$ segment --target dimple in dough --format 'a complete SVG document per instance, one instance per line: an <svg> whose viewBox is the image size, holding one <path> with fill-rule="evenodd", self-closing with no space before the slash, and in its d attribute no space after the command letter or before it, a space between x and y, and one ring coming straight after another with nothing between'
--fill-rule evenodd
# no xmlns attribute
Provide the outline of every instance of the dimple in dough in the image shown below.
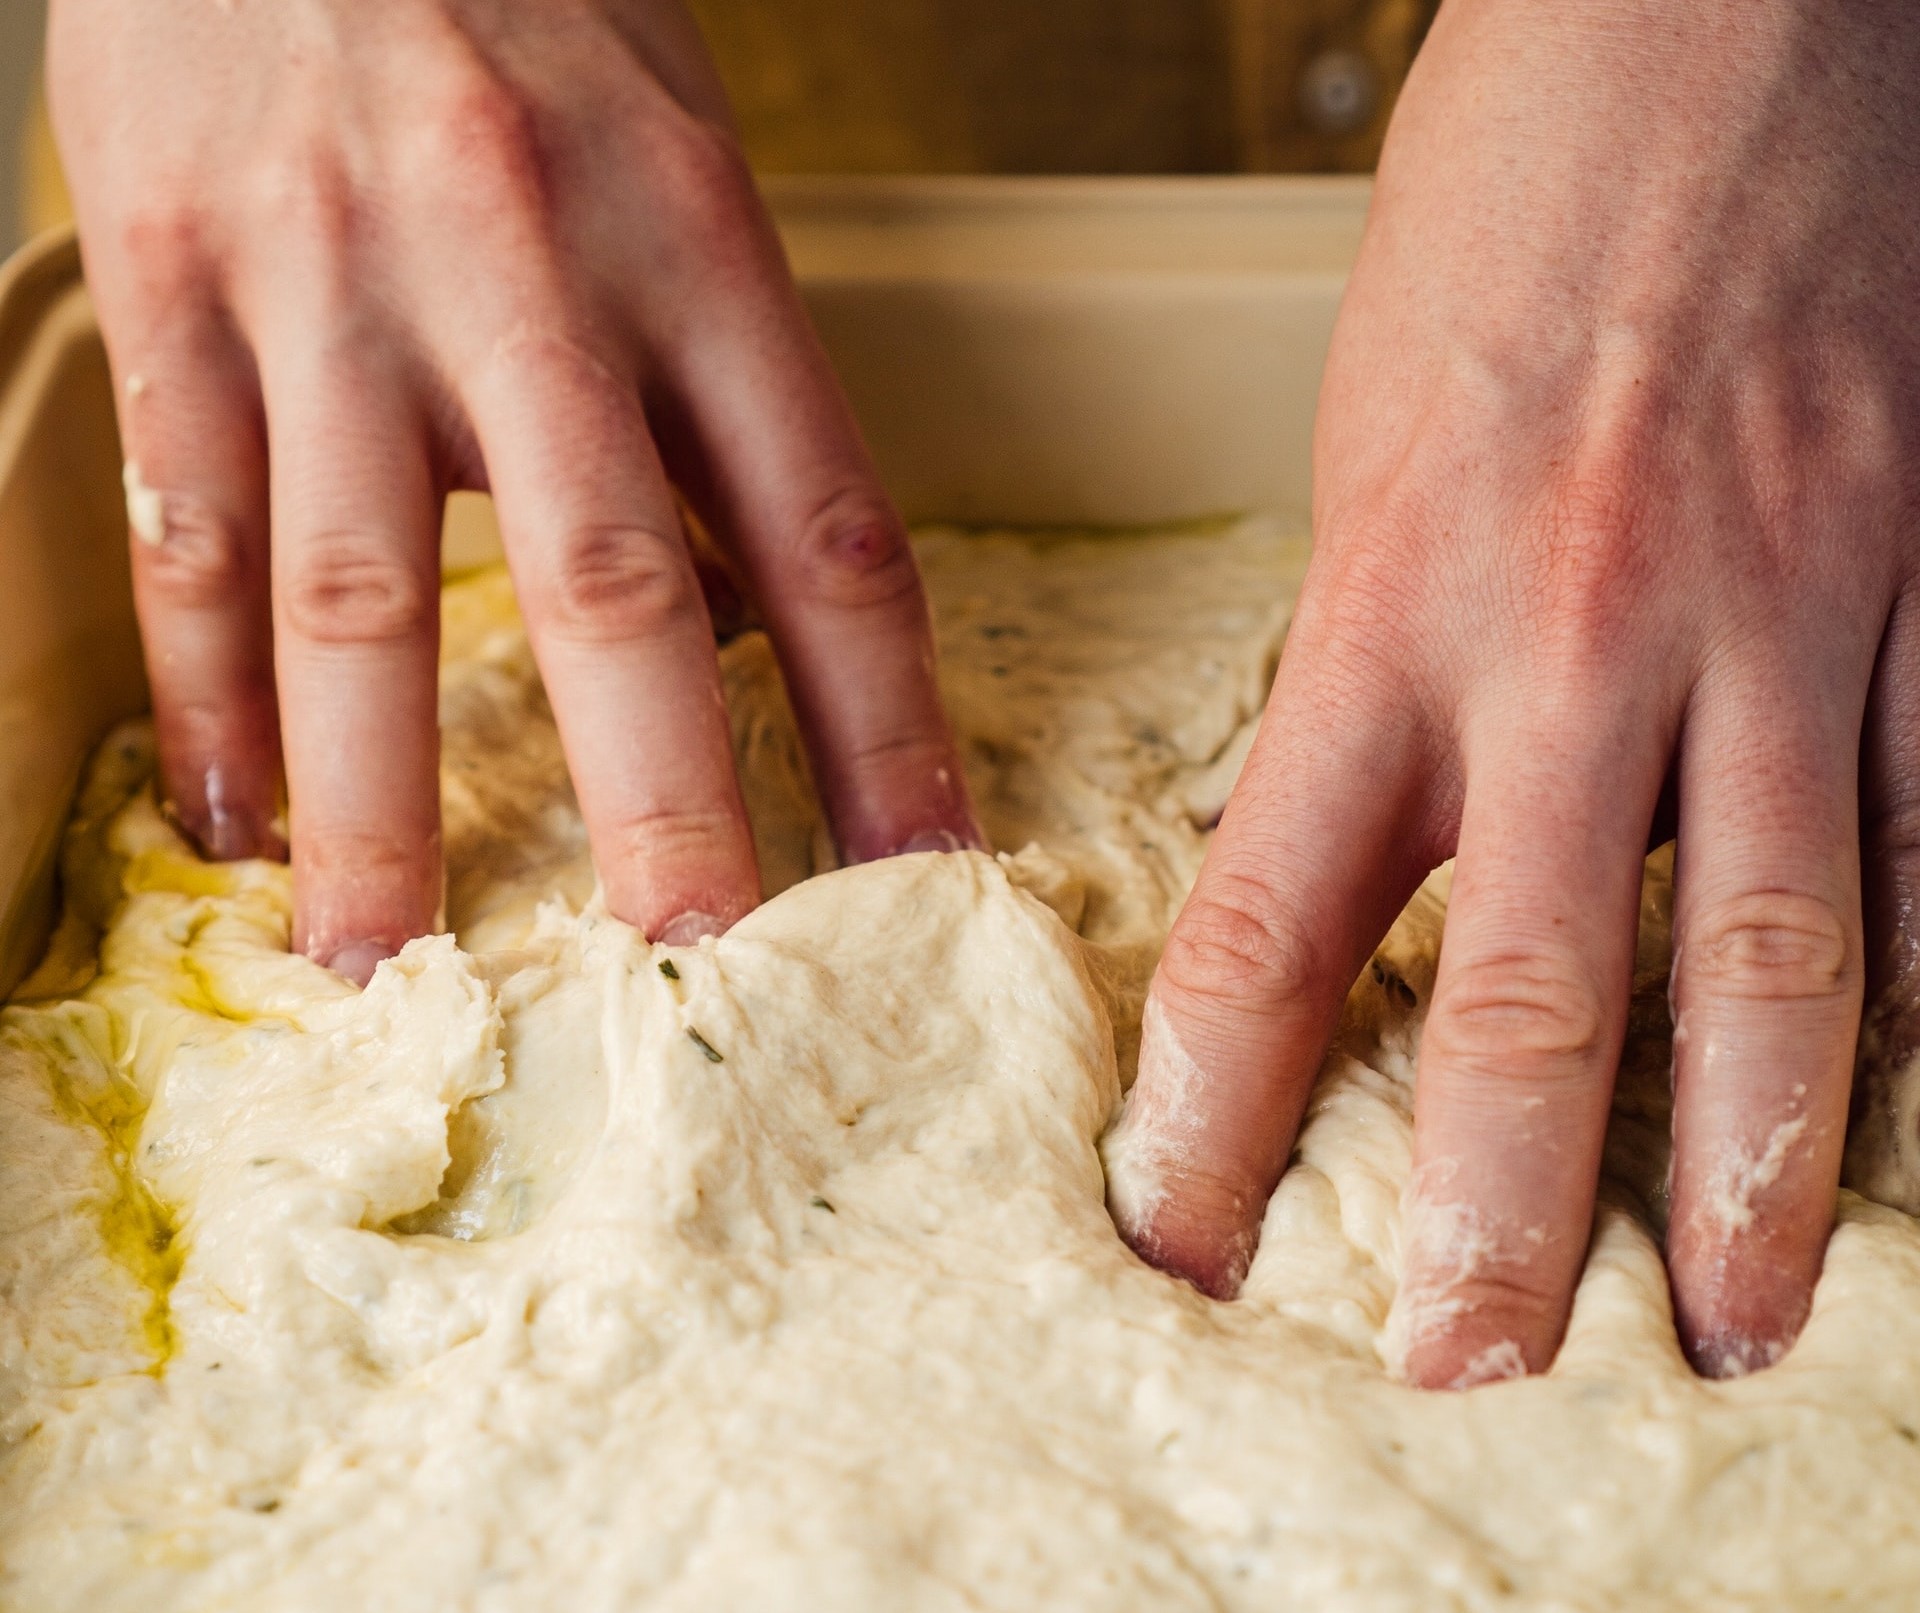
<svg viewBox="0 0 1920 1613"><path fill-rule="evenodd" d="M1437 951L1445 883L1422 892L1355 989L1240 1301L1219 1305L1138 1263L1112 1233L1097 1146L1131 1066L1145 981L1257 719L1305 552L1301 539L1248 523L1220 532L1119 539L922 534L947 690L990 835L1013 855L920 856L835 872L766 644L748 636L723 653L736 742L771 900L718 942L655 949L599 910L554 731L502 578L482 575L450 589L443 703L451 936L415 942L361 993L288 953L285 870L198 863L152 805L148 739L129 729L102 749L68 838L62 930L0 1039L0 1603L16 1609L1314 1609L1907 1608L1920 1581L1920 1232L1904 1212L1847 1195L1807 1331L1778 1367L1736 1383L1698 1382L1676 1351L1655 1239L1665 1158L1664 868L1650 868L1634 1012L1596 1233L1565 1348L1550 1375L1448 1395L1411 1392L1382 1366L1408 1162L1411 1068ZM1900 1160L1868 1140L1854 1169L1899 1185Z"/></svg>

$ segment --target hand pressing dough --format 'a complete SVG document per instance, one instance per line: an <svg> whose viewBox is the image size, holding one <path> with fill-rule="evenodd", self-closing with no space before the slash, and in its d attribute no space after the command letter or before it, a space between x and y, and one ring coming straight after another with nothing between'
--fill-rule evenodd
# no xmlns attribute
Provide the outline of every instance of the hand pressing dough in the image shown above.
<svg viewBox="0 0 1920 1613"><path fill-rule="evenodd" d="M1097 1148L1130 1066L1143 986L1261 706L1304 547L1247 526L1203 536L1081 540L923 535L947 687L990 834L1013 856L920 856L835 872L766 645L744 638L724 653L737 745L771 900L726 936L689 950L651 947L599 909L554 733L502 580L486 575L450 589L443 703L452 936L416 941L361 993L287 952L285 870L199 864L152 805L148 739L130 729L102 749L68 838L63 928L0 1034L0 1600L9 1609L1242 1609L1908 1608L1920 1583L1920 1230L1905 1214L1847 1196L1806 1335L1778 1368L1734 1384L1695 1381L1675 1348L1656 1242L1665 1154L1665 868L1650 867L1634 1015L1593 1252L1554 1372L1452 1396L1408 1391L1382 1368L1380 1335L1395 1282L1414 1052L1437 953L1445 882L1423 891L1356 988L1241 1300L1222 1306L1139 1264L1112 1234Z"/></svg>

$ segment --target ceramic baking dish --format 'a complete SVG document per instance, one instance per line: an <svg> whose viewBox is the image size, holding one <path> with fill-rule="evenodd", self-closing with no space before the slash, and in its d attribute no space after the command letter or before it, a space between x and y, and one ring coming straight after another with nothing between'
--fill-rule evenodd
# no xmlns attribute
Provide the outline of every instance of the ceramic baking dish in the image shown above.
<svg viewBox="0 0 1920 1613"><path fill-rule="evenodd" d="M1336 301L1359 238L1369 186L1354 179L786 179L766 186L802 287L891 489L911 521L1118 526L1247 511L1305 512L1312 416ZM53 854L83 757L107 727L145 705L131 595L111 384L71 237L53 234L27 246L0 273L0 913L0 992L11 988L42 948L52 904ZM469 565L497 547L485 501L462 497L449 513L448 562Z"/></svg>

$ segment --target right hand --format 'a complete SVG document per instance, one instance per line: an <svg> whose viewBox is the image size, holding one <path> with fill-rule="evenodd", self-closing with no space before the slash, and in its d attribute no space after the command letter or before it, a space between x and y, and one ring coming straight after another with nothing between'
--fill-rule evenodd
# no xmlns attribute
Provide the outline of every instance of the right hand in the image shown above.
<svg viewBox="0 0 1920 1613"><path fill-rule="evenodd" d="M1648 841L1674 834L1673 1151L1667 1250L1679 1339L1702 1372L1727 1376L1778 1360L1806 1318L1833 1216L1868 959L1909 1006L1920 987L1920 217L1914 208L1920 13L1897 0L1835 8L1812 0L1448 0L1400 100L1322 385L1315 445L1315 551L1259 737L1152 985L1128 1116L1109 1148L1115 1217L1144 1256L1223 1297L1238 1290L1350 984L1401 906L1436 862L1457 856L1439 966L1419 1049L1412 1167L1387 1351L1412 1383L1439 1388L1545 1368L1557 1351L1586 1254L1629 1001Z"/></svg>
<svg viewBox="0 0 1920 1613"><path fill-rule="evenodd" d="M732 761L714 644L669 484L679 485L744 572L777 647L839 847L848 860L979 841L935 683L929 622L912 555L797 297L694 26L675 0L553 0L536 8L453 1L54 0L49 54L52 109L76 199L87 268L114 371L136 523L134 571L167 795L180 821L216 858L277 854L282 761L290 800L296 948L356 979L436 921L441 892L436 721L439 514L449 489L490 488L611 911L655 937L683 942L730 925L759 899L753 847Z"/></svg>

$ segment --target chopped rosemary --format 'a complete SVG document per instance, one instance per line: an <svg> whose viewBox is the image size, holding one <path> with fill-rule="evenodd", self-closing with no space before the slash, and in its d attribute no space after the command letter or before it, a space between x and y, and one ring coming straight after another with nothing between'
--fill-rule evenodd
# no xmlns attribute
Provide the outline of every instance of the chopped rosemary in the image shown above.
<svg viewBox="0 0 1920 1613"><path fill-rule="evenodd" d="M672 959L662 959L658 965L659 972L668 980L679 980L680 974Z"/></svg>
<svg viewBox="0 0 1920 1613"><path fill-rule="evenodd" d="M723 1062L723 1055L709 1043L697 1029L688 1026L686 1034L708 1061L715 1063Z"/></svg>
<svg viewBox="0 0 1920 1613"><path fill-rule="evenodd" d="M816 1194L811 1197L810 1202L811 1206L825 1211L830 1214L837 1214L836 1207L823 1197Z"/></svg>

